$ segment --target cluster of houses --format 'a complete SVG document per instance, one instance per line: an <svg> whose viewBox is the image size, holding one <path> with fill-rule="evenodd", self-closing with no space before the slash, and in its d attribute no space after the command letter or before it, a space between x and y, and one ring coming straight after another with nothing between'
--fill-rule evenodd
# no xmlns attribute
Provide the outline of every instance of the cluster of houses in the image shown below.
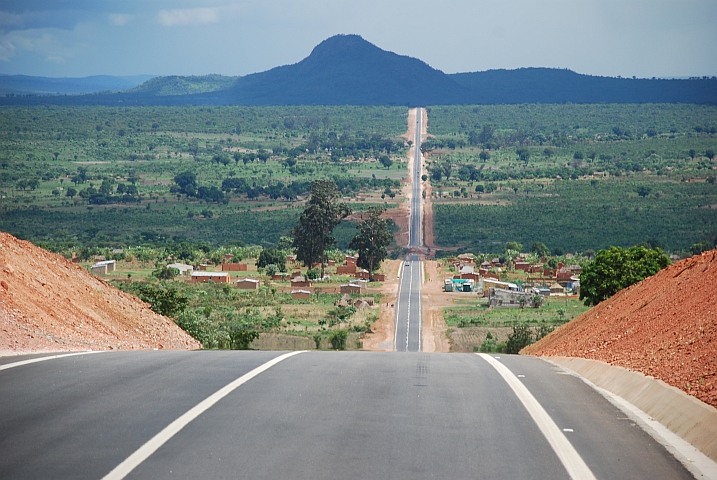
<svg viewBox="0 0 717 480"><path fill-rule="evenodd" d="M219 283L233 285L238 289L258 291L262 283L260 279L247 277L232 280L232 275L236 272L249 272L249 265L245 263L239 263L234 260L234 255L228 254L223 257L220 271L214 271L206 264L193 265L177 262L166 266L178 270L180 276L187 278L190 283ZM339 292L345 295L366 293L370 276L368 271L357 266L357 257L346 255L342 264L338 266L335 260L328 260L326 267L336 267L337 275L347 275L355 277L347 283L339 286ZM276 281L290 281L292 299L311 300L313 281L302 274L297 264L296 255L288 255L286 259L288 265L292 271L288 273L275 273L271 278ZM92 274L99 275L105 275L116 271L116 260L107 260L102 256L94 257L95 263L89 267ZM385 274L373 274L373 281L385 281ZM73 263L81 261L73 254ZM321 264L314 264L311 268L319 268Z"/></svg>
<svg viewBox="0 0 717 480"><path fill-rule="evenodd" d="M499 271L506 266L501 263L499 258L494 258L490 261L486 261L477 266L472 255L464 254L450 260L457 273L451 278L444 279L444 290L448 292L481 292L483 296L489 298L490 306L531 306L535 296L564 295L568 292L579 293L580 283L579 276L583 269L578 265L565 265L559 262L556 269L549 268L541 264L532 264L527 261L527 254L520 254L513 263L514 269L527 273L527 280L525 288L509 282L500 281Z"/></svg>

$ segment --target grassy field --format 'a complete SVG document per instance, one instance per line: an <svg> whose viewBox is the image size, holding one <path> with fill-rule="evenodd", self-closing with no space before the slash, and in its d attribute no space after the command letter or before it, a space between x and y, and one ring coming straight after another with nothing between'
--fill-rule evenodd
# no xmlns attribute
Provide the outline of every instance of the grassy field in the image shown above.
<svg viewBox="0 0 717 480"><path fill-rule="evenodd" d="M447 334L451 343L451 351L459 352L494 351L500 352L516 326L527 325L534 340L583 313L589 309L576 297L545 297L545 303L539 308L488 308L486 299L473 297L469 300L458 300L456 306L444 308L444 319L448 326Z"/></svg>

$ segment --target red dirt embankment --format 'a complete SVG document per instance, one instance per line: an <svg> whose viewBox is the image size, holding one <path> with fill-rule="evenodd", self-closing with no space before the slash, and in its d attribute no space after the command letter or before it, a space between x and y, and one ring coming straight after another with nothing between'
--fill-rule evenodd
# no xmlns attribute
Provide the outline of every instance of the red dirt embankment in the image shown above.
<svg viewBox="0 0 717 480"><path fill-rule="evenodd" d="M579 357L598 360L652 376L680 389L717 408L717 250L713 250L673 264L653 276L620 292L524 350L520 353L542 356L558 356Z"/></svg>
<svg viewBox="0 0 717 480"><path fill-rule="evenodd" d="M7 354L52 351L127 349L196 349L202 346L175 325L173 321L150 310L148 305L135 297L117 289L60 256L49 252L0 231L0 355Z"/></svg>

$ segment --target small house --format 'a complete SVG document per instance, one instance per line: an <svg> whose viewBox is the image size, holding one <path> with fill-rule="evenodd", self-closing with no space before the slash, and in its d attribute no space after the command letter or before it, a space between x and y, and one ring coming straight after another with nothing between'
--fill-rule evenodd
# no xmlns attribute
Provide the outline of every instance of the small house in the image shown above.
<svg viewBox="0 0 717 480"><path fill-rule="evenodd" d="M260 285L259 280L246 278L244 279L240 279L235 282L237 288L247 290L258 290Z"/></svg>
<svg viewBox="0 0 717 480"><path fill-rule="evenodd" d="M182 263L175 263L167 265L168 268L174 268L178 270L179 270L180 275L184 275L189 276L193 272L194 268L192 265L190 265Z"/></svg>
<svg viewBox="0 0 717 480"><path fill-rule="evenodd" d="M292 290L291 295L292 299L299 300L310 300L311 296L311 292L307 290Z"/></svg>
<svg viewBox="0 0 717 480"><path fill-rule="evenodd" d="M352 283L350 284L345 284L340 286L340 293L349 294L359 294L363 293L363 288L359 285L357 285Z"/></svg>
<svg viewBox="0 0 717 480"><path fill-rule="evenodd" d="M248 264L236 263L222 263L222 271L247 271L248 269Z"/></svg>
<svg viewBox="0 0 717 480"><path fill-rule="evenodd" d="M357 266L354 264L350 265L340 266L337 266L337 275L353 275L355 274L357 270Z"/></svg>
<svg viewBox="0 0 717 480"><path fill-rule="evenodd" d="M360 269L355 272L355 278L360 279L368 279L369 277L369 273L368 271L364 269Z"/></svg>
<svg viewBox="0 0 717 480"><path fill-rule="evenodd" d="M373 275L373 280L379 282L384 282L386 277L385 274L379 274L377 273Z"/></svg>
<svg viewBox="0 0 717 480"><path fill-rule="evenodd" d="M211 282L220 283L227 283L227 284L231 282L230 274L226 272L216 272L198 271L194 271L191 275L191 283L207 283Z"/></svg>
<svg viewBox="0 0 717 480"><path fill-rule="evenodd" d="M565 288L559 284L555 283L550 286L550 294L553 295L560 295L565 294Z"/></svg>

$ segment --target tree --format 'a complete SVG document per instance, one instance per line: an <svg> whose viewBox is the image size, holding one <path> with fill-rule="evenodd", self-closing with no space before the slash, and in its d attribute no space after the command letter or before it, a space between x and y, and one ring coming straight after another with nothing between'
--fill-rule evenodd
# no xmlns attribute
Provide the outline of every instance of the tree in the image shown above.
<svg viewBox="0 0 717 480"><path fill-rule="evenodd" d="M713 149L707 149L705 153L705 156L711 160L713 160L715 155L715 153Z"/></svg>
<svg viewBox="0 0 717 480"><path fill-rule="evenodd" d="M75 188L71 187L68 187L66 191L66 196L72 198L77 195L77 191Z"/></svg>
<svg viewBox="0 0 717 480"><path fill-rule="evenodd" d="M370 207L365 215L362 215L362 220L356 227L359 232L350 242L349 248L356 250L358 253L357 265L362 268L368 270L370 280L373 281L373 273L387 256L388 252L386 247L390 244L392 237L388 227L388 223L386 219L381 218L381 214L385 211L384 207Z"/></svg>
<svg viewBox="0 0 717 480"><path fill-rule="evenodd" d="M298 223L292 230L291 234L294 240L293 244L298 260L309 266L316 262L321 262L321 277L324 277L325 250L335 244L335 239L332 235L334 228L351 213L350 207L345 203L340 201L341 196L337 186L332 180L316 180L311 184L310 197L299 219Z"/></svg>
<svg viewBox="0 0 717 480"><path fill-rule="evenodd" d="M179 187L181 192L188 196L195 196L197 190L196 175L191 172L187 171L179 174L174 177L174 181Z"/></svg>
<svg viewBox="0 0 717 480"><path fill-rule="evenodd" d="M526 166L528 165L530 157L530 152L528 149L524 148L520 148L516 150L516 152L520 160L524 162Z"/></svg>
<svg viewBox="0 0 717 480"><path fill-rule="evenodd" d="M179 269L172 267L165 266L161 266L152 272L152 276L153 276L161 280L170 280L180 274Z"/></svg>
<svg viewBox="0 0 717 480"><path fill-rule="evenodd" d="M263 249L259 256L257 264L258 267L266 268L269 265L274 265L282 272L286 271L286 259L285 255L281 250L273 248L269 248L267 249Z"/></svg>
<svg viewBox="0 0 717 480"><path fill-rule="evenodd" d="M387 155L384 155L380 156L379 161L384 167L388 169L392 166L393 162Z"/></svg>
<svg viewBox="0 0 717 480"><path fill-rule="evenodd" d="M490 154L486 151L481 151L479 155L479 157L481 160L481 161L485 162L490 159Z"/></svg>
<svg viewBox="0 0 717 480"><path fill-rule="evenodd" d="M607 250L599 250L594 261L585 266L580 276L580 298L588 306L597 304L609 298L619 291L644 279L655 274L662 269L669 265L670 261L660 248L650 249L643 246L635 246L628 249L620 247L611 247Z"/></svg>
<svg viewBox="0 0 717 480"><path fill-rule="evenodd" d="M504 253L510 250L519 252L520 253L523 247L523 245L517 242L513 241L509 242L507 242L506 246L505 246L503 251Z"/></svg>
<svg viewBox="0 0 717 480"><path fill-rule="evenodd" d="M548 248L544 243L540 242L534 242L531 247L531 252L532 252L541 257L543 257L548 256L549 252Z"/></svg>

